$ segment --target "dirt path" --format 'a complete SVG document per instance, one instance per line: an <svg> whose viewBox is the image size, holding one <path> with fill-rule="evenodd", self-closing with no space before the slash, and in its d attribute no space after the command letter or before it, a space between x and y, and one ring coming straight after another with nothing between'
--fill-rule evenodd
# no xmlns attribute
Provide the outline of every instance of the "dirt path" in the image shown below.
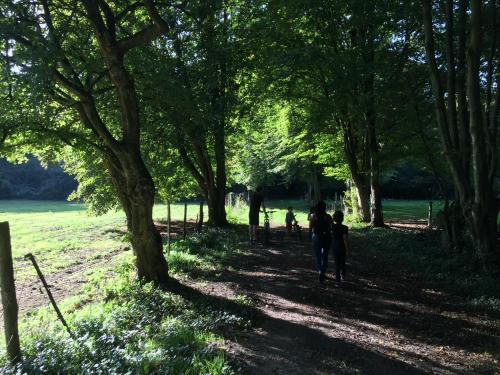
<svg viewBox="0 0 500 375"><path fill-rule="evenodd" d="M258 321L255 329L227 343L229 353L240 372L250 374L335 374L339 373L386 374L409 374L432 373L448 374L465 373L495 373L494 366L498 366L498 359L484 353L484 348L499 347L499 322L468 314L460 310L460 300L420 286L410 277L394 277L389 270L381 269L375 259L363 259L362 250L354 238L354 250L348 262L349 279L338 289L330 278L324 287L319 285L313 267L313 259L308 243L290 242L266 248L260 245L254 247L250 255L240 258L235 272L228 271L216 280L202 286L203 292L228 298L243 294L255 301L263 317Z"/></svg>

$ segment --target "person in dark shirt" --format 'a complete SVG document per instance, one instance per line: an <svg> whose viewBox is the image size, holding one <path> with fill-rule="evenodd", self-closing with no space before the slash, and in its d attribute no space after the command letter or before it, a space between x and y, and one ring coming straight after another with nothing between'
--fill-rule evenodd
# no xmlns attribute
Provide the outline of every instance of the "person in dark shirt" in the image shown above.
<svg viewBox="0 0 500 375"><path fill-rule="evenodd" d="M264 198L262 192L262 187L259 186L254 193L250 196L249 219L249 229L250 241L252 242L256 240L256 231L259 224L259 213L261 204L264 212L265 212Z"/></svg>
<svg viewBox="0 0 500 375"><path fill-rule="evenodd" d="M294 222L297 223L297 221L293 212L293 207L289 206L288 209L285 219L286 227L288 235L289 234L292 232Z"/></svg>
<svg viewBox="0 0 500 375"><path fill-rule="evenodd" d="M347 254L350 250L350 245L348 237L348 227L342 224L343 223L344 215L341 211L335 211L333 218L334 223L332 227L332 248L334 257L335 265L335 280L338 282L345 279L346 268L345 263Z"/></svg>
<svg viewBox="0 0 500 375"><path fill-rule="evenodd" d="M331 245L331 239L332 217L326 213L326 204L323 200L316 205L314 215L311 222L312 226L312 240L314 252L315 252L317 269L319 273L319 279L320 283L324 283L327 266L329 249Z"/></svg>

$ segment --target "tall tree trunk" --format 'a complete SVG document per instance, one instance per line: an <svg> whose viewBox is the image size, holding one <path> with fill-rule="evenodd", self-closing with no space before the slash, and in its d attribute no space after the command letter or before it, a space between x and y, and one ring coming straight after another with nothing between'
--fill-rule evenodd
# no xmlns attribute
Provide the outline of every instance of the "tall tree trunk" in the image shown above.
<svg viewBox="0 0 500 375"><path fill-rule="evenodd" d="M111 175L113 183L126 214L128 231L131 237L131 242L135 257L138 278L148 282L153 282L159 285L165 285L168 280L168 265L163 253L162 239L153 221L153 209L155 193L154 183L141 158L134 157L126 158L126 162L120 161L120 168L108 158L106 164Z"/></svg>
<svg viewBox="0 0 500 375"><path fill-rule="evenodd" d="M494 145L495 141L489 133L489 123L484 123L482 109L480 81L480 62L482 43L482 11L481 0L471 0L471 28L470 39L467 51L467 91L469 102L469 116L472 152L472 183L474 190L474 198L472 206L472 233L478 254L482 261L484 268L492 268L497 260L499 253L496 236L497 228L497 201L490 176L495 174L495 156L488 155L488 149L493 144L492 154L496 152ZM489 109L491 103L486 103Z"/></svg>
<svg viewBox="0 0 500 375"><path fill-rule="evenodd" d="M367 175L364 171L364 161L359 162L356 150L356 144L357 144L350 122L345 122L340 120L337 121L341 124L343 132L344 153L348 164L352 179L353 180L358 192L358 198L360 209L361 220L366 223L370 222L370 184Z"/></svg>
<svg viewBox="0 0 500 375"><path fill-rule="evenodd" d="M491 92L494 72L492 67L497 46L497 27L495 19L492 26L483 28L482 13L482 5L480 0L472 0L469 14L467 1L463 0L459 1L458 48L457 60L458 72L454 71L454 37L453 18L454 7L452 0L448 0L447 5L446 31L448 92L449 98L456 80L458 99L458 120L455 115L455 100L450 100L447 109L444 104L444 91L440 80L441 74L439 70L435 55L434 35L432 17L432 1L426 0L423 3L423 15L427 57L429 65L431 82L434 96L437 118L443 144L465 219L473 240L476 253L481 260L485 269L494 268L500 257L497 240L497 222L498 202L493 188L496 174L496 133L498 126L498 109L500 94L497 87L497 96L493 104ZM483 39L492 42L490 55L485 59L488 70L485 76L480 71ZM470 24L469 42L465 55L466 32L464 28ZM482 95L482 80L486 81L486 95ZM492 31L494 33L485 38L483 33ZM495 2L492 2L493 12L497 11Z"/></svg>
<svg viewBox="0 0 500 375"><path fill-rule="evenodd" d="M163 255L161 238L153 223L152 214L155 191L154 183L144 163L140 152L141 138L140 108L133 77L127 69L124 60L127 52L139 46L146 45L162 34L160 25L154 23L124 38L118 38L116 18L106 0L95 1L85 0L81 2L107 69L118 102L119 110L111 117L115 118L113 132L105 123L100 114L96 99L88 83L84 84L82 80L87 74L92 75L90 71L85 72L75 68L65 52L63 44L59 40L58 22L53 22L51 10L54 3L42 0L36 12L43 12L43 31L37 37L41 40L47 39L51 51L55 51L43 61L51 72L51 76L60 94L53 93L55 100L75 109L84 127L90 130L95 142L90 142L99 152L105 163L127 217L127 224L136 258L138 275L142 280L163 284L168 280L168 270L167 263ZM119 132L115 126L118 120Z"/></svg>
<svg viewBox="0 0 500 375"><path fill-rule="evenodd" d="M370 157L370 187L371 193L370 197L371 217L371 225L375 227L381 227L385 226L383 218L382 207L382 202L380 188L378 158L378 150L376 138L374 119L373 123L369 124L369 133L370 141L369 139Z"/></svg>
<svg viewBox="0 0 500 375"><path fill-rule="evenodd" d="M226 143L225 134L225 122L222 118L217 124L215 135L215 146L216 172L215 200L212 205L213 209L212 214L209 213L209 217L213 225L219 227L228 225L225 208L225 199L227 178L225 161L226 163L225 148Z"/></svg>
<svg viewBox="0 0 500 375"><path fill-rule="evenodd" d="M367 127L369 166L371 197L371 225L375 227L385 227L384 223L382 209L382 203L379 178L379 160L378 162L379 152L377 139L376 124L375 99L375 77L373 69L375 62L375 56L374 37L371 24L368 27L368 43L366 60L367 64L372 70L369 74L365 82L365 92L367 96L367 109L366 113Z"/></svg>
<svg viewBox="0 0 500 375"><path fill-rule="evenodd" d="M228 225L225 207L225 196L220 194L220 189L209 189L209 194L207 195L208 217L209 217L208 224L212 226L219 227L223 227Z"/></svg>
<svg viewBox="0 0 500 375"><path fill-rule="evenodd" d="M371 179L371 194L370 198L371 216L371 225L375 227L383 227L385 226L383 218L382 207L382 203L380 191L380 187L378 175L378 172L372 172Z"/></svg>
<svg viewBox="0 0 500 375"><path fill-rule="evenodd" d="M355 177L357 178L353 178L354 183L356 187L358 196L358 203L360 210L360 217L362 221L367 223L371 221L370 202L370 196L371 194L370 187L367 181L362 181L366 179L364 179L359 176Z"/></svg>

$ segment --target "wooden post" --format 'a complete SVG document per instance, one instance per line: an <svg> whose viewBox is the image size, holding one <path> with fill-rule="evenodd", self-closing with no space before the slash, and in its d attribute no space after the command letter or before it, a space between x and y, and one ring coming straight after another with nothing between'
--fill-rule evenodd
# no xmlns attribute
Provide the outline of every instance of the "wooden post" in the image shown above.
<svg viewBox="0 0 500 375"><path fill-rule="evenodd" d="M60 310L57 305L55 300L45 279L35 259L34 255L30 253L25 255L25 258L31 260L32 263L42 283L50 301L59 319L66 329L69 335L74 339L75 338L63 316Z"/></svg>
<svg viewBox="0 0 500 375"><path fill-rule="evenodd" d="M203 198L200 202L199 213L199 220L197 226L197 231L200 232L202 231L204 216L204 202Z"/></svg>
<svg viewBox="0 0 500 375"><path fill-rule="evenodd" d="M433 206L433 202L431 201L429 201L428 210L428 214L427 227L430 228L431 228L432 224L432 220Z"/></svg>
<svg viewBox="0 0 500 375"><path fill-rule="evenodd" d="M167 203L167 255L170 255L171 249L171 209L170 200L168 200Z"/></svg>
<svg viewBox="0 0 500 375"><path fill-rule="evenodd" d="M13 365L22 361L18 328L18 307L16 295L11 245L9 223L7 222L0 222L0 282L1 296L4 315L4 330L7 349L7 354L10 361Z"/></svg>
<svg viewBox="0 0 500 375"><path fill-rule="evenodd" d="M185 203L184 208L184 213L183 230L183 238L185 241L186 237L186 230L187 214L187 203Z"/></svg>

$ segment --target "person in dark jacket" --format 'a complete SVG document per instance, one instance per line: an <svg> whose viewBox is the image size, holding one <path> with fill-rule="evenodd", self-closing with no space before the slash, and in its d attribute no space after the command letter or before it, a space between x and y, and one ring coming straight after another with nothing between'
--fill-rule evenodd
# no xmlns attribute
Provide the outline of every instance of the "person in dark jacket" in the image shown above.
<svg viewBox="0 0 500 375"><path fill-rule="evenodd" d="M326 277L326 272L328 260L328 254L331 243L331 230L333 222L331 216L326 213L326 204L324 201L320 201L316 206L311 222L312 228L312 242L314 251L316 258L316 264L319 275L320 284L324 282Z"/></svg>
<svg viewBox="0 0 500 375"><path fill-rule="evenodd" d="M260 207L262 206L264 213L265 211L264 198L262 192L262 187L259 186L254 193L250 196L249 213L249 230L250 242L256 241L256 231L259 224L259 215Z"/></svg>
<svg viewBox="0 0 500 375"><path fill-rule="evenodd" d="M342 224L343 223L344 215L341 211L335 211L333 218L334 223L332 227L332 248L334 257L335 265L335 280L338 282L345 279L346 271L346 256L349 251L350 253L350 245L348 237L348 227Z"/></svg>

